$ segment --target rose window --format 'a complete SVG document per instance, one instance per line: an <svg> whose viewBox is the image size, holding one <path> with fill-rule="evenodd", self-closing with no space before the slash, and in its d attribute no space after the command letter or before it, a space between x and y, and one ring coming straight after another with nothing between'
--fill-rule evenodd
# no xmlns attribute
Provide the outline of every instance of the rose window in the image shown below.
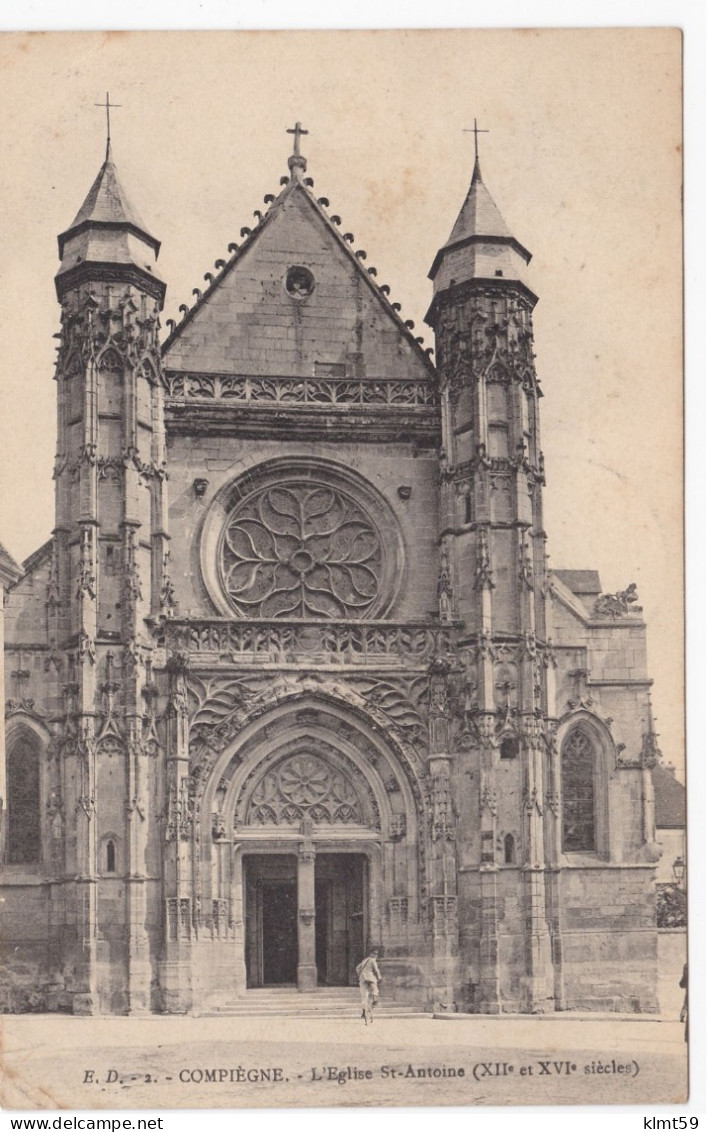
<svg viewBox="0 0 708 1132"><path fill-rule="evenodd" d="M256 788L251 799L247 820L250 825L298 824L306 817L313 821L334 824L363 823L362 809L352 782L339 770L330 766L318 756L307 754L297 754L266 773Z"/></svg>
<svg viewBox="0 0 708 1132"><path fill-rule="evenodd" d="M233 608L243 616L268 619L281 617L346 619L367 617L380 602L384 564L384 547L379 531L363 507L343 489L293 478L262 487L237 504L228 517L222 534L219 559L223 587Z"/></svg>
<svg viewBox="0 0 708 1132"><path fill-rule="evenodd" d="M300 756L293 759L282 768L280 775L281 787L284 793L296 804L309 804L321 801L326 795L330 786L330 775L326 766L314 757Z"/></svg>

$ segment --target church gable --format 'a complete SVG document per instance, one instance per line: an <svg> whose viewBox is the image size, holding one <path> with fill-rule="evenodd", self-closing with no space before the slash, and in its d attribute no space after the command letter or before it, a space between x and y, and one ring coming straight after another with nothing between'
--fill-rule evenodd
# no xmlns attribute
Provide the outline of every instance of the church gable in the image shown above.
<svg viewBox="0 0 708 1132"><path fill-rule="evenodd" d="M164 365L169 378L170 373L227 373L268 376L431 379L434 370L411 334L333 224L301 182L291 182L220 275L171 334L164 347Z"/></svg>

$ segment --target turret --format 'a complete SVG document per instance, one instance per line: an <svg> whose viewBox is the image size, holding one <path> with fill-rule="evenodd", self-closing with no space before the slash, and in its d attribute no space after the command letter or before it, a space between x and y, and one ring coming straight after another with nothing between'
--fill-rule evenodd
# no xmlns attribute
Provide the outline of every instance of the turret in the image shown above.
<svg viewBox="0 0 708 1132"><path fill-rule="evenodd" d="M98 1008L96 927L99 908L124 902L128 937L122 977L115 983L110 1008L131 1012L149 1009L151 976L146 928L145 885L149 809L149 755L156 753L148 720L153 703L151 673L152 642L145 619L160 613L172 590L166 580L167 545L166 462L158 330L165 289L155 265L160 243L151 235L120 184L108 140L105 161L72 225L58 238L61 263L55 282L62 313L57 363L58 445L56 468L56 521L47 609L50 646L63 691L64 718L57 745L61 753L61 793L67 813L76 814L76 835L66 843L65 875L76 879L73 911L68 904L67 918L77 934L75 1012L91 1013Z"/></svg>
<svg viewBox="0 0 708 1132"><path fill-rule="evenodd" d="M430 272L436 291L425 321L435 329L437 365L441 384L443 447L443 515L441 538L445 546L451 538L456 549L456 612L472 631L534 632L533 574L542 579L544 570L541 492L543 465L539 436L538 401L540 394L534 368L532 310L537 300L522 278L531 254L513 237L482 180L479 162L476 158L470 188L449 240L438 252Z"/></svg>
<svg viewBox="0 0 708 1132"><path fill-rule="evenodd" d="M548 710L545 671L545 543L541 505L543 466L539 440L538 388L532 346L532 312L536 299L523 278L531 255L510 232L483 181L477 156L469 190L448 242L437 253L430 274L436 292L426 320L435 330L442 422L440 550L452 573L452 615L464 623L461 645L470 733L475 738L461 758L459 789L471 780L477 785L477 806L462 808L463 841L475 846L479 877L476 890L468 873L468 901L479 901L479 1009L494 1012L500 1009L497 844L504 843L505 861L534 871L544 867L543 799L545 794L543 719ZM508 929L526 937L528 1004L535 1009L548 999L549 939L544 919L542 878L529 873L524 887L512 897L519 901L520 919ZM474 929L460 923L461 936Z"/></svg>

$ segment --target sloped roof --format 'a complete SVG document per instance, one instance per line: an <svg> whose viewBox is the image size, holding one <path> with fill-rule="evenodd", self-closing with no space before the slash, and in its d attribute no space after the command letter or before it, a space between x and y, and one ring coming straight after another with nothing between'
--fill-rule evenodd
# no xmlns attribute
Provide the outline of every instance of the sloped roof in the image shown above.
<svg viewBox="0 0 708 1132"><path fill-rule="evenodd" d="M0 543L0 582L6 585L11 583L17 579L22 573L22 568L8 552L2 543Z"/></svg>
<svg viewBox="0 0 708 1132"><path fill-rule="evenodd" d="M588 609L579 595L575 593L565 580L562 575L575 572L571 571L560 571L552 570L551 574L552 578L552 595L583 624L587 624L589 614Z"/></svg>
<svg viewBox="0 0 708 1132"><path fill-rule="evenodd" d="M686 805L685 788L663 764L657 763L651 771L655 797L655 817L657 829L680 829L685 827L686 821Z"/></svg>
<svg viewBox="0 0 708 1132"><path fill-rule="evenodd" d="M30 573L45 562L51 554L53 545L53 538L50 537L47 541L25 559L22 564L22 575Z"/></svg>
<svg viewBox="0 0 708 1132"><path fill-rule="evenodd" d="M577 595L599 595L601 591L601 584L599 574L596 570L564 570L554 569L553 573L571 592Z"/></svg>

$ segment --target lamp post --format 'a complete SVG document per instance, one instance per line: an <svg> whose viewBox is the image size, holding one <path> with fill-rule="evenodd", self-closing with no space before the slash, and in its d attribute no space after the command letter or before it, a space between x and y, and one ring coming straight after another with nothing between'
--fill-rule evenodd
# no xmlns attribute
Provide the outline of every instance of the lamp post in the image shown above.
<svg viewBox="0 0 708 1132"><path fill-rule="evenodd" d="M683 858L680 856L673 861L672 869L676 885L679 890L683 891L686 868Z"/></svg>

